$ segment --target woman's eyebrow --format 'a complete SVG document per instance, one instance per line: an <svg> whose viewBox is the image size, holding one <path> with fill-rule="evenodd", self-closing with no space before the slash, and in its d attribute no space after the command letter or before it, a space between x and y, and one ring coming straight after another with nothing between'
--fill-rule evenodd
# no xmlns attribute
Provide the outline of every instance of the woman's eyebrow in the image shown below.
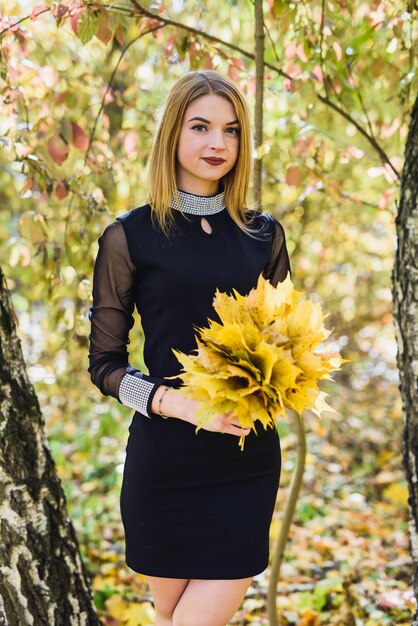
<svg viewBox="0 0 418 626"><path fill-rule="evenodd" d="M196 120L204 122L208 124L212 124L211 123L210 121L205 119L206 118L198 117L194 117L188 120L188 122L190 122L194 120ZM235 121L229 122L225 124L226 126L235 124L239 124L239 120L236 119Z"/></svg>

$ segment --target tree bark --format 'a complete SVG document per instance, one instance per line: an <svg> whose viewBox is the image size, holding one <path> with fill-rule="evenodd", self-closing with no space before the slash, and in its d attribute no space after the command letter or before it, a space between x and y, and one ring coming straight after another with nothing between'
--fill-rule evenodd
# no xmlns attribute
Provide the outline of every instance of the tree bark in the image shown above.
<svg viewBox="0 0 418 626"><path fill-rule="evenodd" d="M394 313L394 324L398 349L397 358L404 415L403 446L403 460L409 491L410 520L409 525L410 545L413 564L413 585L415 596L418 602L418 429L418 97L412 111L405 153L405 161L402 174L399 210L396 218L397 240L397 247L392 278L392 289ZM418 611L414 618L413 626L418 626Z"/></svg>
<svg viewBox="0 0 418 626"><path fill-rule="evenodd" d="M27 375L19 338L16 333L14 313L3 274L0 267L0 547L0 626L99 626L91 595L89 577L81 558L74 528L67 514L65 496L47 442L44 430L44 422L37 397Z"/></svg>

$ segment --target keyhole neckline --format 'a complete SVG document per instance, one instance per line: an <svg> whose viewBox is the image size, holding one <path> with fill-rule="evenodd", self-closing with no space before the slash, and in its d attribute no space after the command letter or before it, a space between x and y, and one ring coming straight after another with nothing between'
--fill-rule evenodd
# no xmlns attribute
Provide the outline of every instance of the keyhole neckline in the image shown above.
<svg viewBox="0 0 418 626"><path fill-rule="evenodd" d="M212 237L214 233L214 228L213 226L206 217L207 216L200 216L200 218L199 227L202 232L204 235ZM208 226L210 230L205 230L204 226L208 225L206 226Z"/></svg>

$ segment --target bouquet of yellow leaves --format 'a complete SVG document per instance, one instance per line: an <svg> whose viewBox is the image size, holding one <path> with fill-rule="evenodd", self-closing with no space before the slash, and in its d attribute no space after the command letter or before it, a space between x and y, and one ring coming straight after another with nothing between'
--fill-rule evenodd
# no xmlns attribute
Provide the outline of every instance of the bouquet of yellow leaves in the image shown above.
<svg viewBox="0 0 418 626"><path fill-rule="evenodd" d="M198 424L196 431L221 413L232 411L237 418L241 427L250 427L255 431L255 420L259 420L265 428L274 427L277 415L286 416L285 408L294 409L300 416L304 409L309 409L321 418L322 411L336 412L325 401L326 394L318 389L317 382L321 379L332 379L328 374L348 360L342 358L338 352L314 352L316 346L333 332L323 326L324 318L320 304L307 300L301 291L295 291L289 272L286 279L275 287L261 275L255 288L244 297L234 289L232 296L217 290L212 304L222 323L208 319L209 328L196 328L198 334L196 338L197 348L189 356L173 348L174 354L183 367L183 371L179 376L186 385L186 393L201 404L196 414ZM239 439L239 445L243 450L245 437Z"/></svg>

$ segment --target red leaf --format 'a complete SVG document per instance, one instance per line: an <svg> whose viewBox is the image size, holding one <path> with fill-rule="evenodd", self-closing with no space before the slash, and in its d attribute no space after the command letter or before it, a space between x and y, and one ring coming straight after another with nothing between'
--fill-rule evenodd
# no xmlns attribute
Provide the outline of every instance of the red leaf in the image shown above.
<svg viewBox="0 0 418 626"><path fill-rule="evenodd" d="M205 52L202 63L202 68L205 69L213 69L213 65L212 60L209 54Z"/></svg>
<svg viewBox="0 0 418 626"><path fill-rule="evenodd" d="M245 70L246 69L245 64L243 60L239 58L232 58L232 64L236 67L241 70Z"/></svg>
<svg viewBox="0 0 418 626"><path fill-rule="evenodd" d="M77 34L78 22L78 21L80 17L84 10L80 8L75 10L71 17L71 26L74 33Z"/></svg>
<svg viewBox="0 0 418 626"><path fill-rule="evenodd" d="M313 78L319 82L323 83L323 73L321 68L320 65L316 65L310 73L312 77Z"/></svg>
<svg viewBox="0 0 418 626"><path fill-rule="evenodd" d="M195 41L192 41L190 45L188 50L189 56L191 63L193 63L195 59L199 56L200 48L199 43Z"/></svg>
<svg viewBox="0 0 418 626"><path fill-rule="evenodd" d="M295 57L297 53L297 46L295 43L291 43L285 47L285 58L287 59L291 59Z"/></svg>
<svg viewBox="0 0 418 626"><path fill-rule="evenodd" d="M298 156L305 157L309 154L310 149L313 143L313 138L311 137L309 138L302 138L297 141L295 147L295 152Z"/></svg>
<svg viewBox="0 0 418 626"><path fill-rule="evenodd" d="M67 159L69 150L68 146L57 132L47 141L48 152L53 161L59 165Z"/></svg>
<svg viewBox="0 0 418 626"><path fill-rule="evenodd" d="M56 92L54 96L54 100L56 104L60 104L66 101L67 95L65 92Z"/></svg>
<svg viewBox="0 0 418 626"><path fill-rule="evenodd" d="M125 36L123 27L119 24L115 31L115 37L117 41L121 46L124 44Z"/></svg>
<svg viewBox="0 0 418 626"><path fill-rule="evenodd" d="M40 15L41 14L45 12L50 10L49 6L45 4L40 4L32 9L31 15L30 18L32 21L36 20Z"/></svg>
<svg viewBox="0 0 418 626"><path fill-rule="evenodd" d="M54 190L55 194L59 200L60 200L67 196L69 192L67 188L63 182L59 180L56 180L54 184Z"/></svg>
<svg viewBox="0 0 418 626"><path fill-rule="evenodd" d="M296 186L300 184L302 180L301 172L299 168L294 166L292 166L287 169L286 176L286 183L289 185L294 185Z"/></svg>
<svg viewBox="0 0 418 626"><path fill-rule="evenodd" d="M239 73L237 68L232 65L230 65L228 71L228 75L230 79L234 81L238 81L239 77Z"/></svg>
<svg viewBox="0 0 418 626"><path fill-rule="evenodd" d="M283 82L283 85L286 91L290 92L294 92L296 88L295 87L294 83L291 79L285 78Z"/></svg>
<svg viewBox="0 0 418 626"><path fill-rule="evenodd" d="M67 13L69 9L67 6L61 4L57 4L53 6L53 12L56 18L57 26L59 27L62 21L63 16Z"/></svg>
<svg viewBox="0 0 418 626"><path fill-rule="evenodd" d="M149 18L146 22L146 28L147 30L151 28L153 28L159 25L161 25L161 27L163 27L163 23L160 20L152 18ZM145 22L144 23L145 25Z"/></svg>
<svg viewBox="0 0 418 626"><path fill-rule="evenodd" d="M179 59L179 55L177 53L173 37L169 37L164 48L164 55L167 62L173 64L177 63Z"/></svg>
<svg viewBox="0 0 418 626"><path fill-rule="evenodd" d="M98 25L96 35L96 37L106 45L108 44L112 37L112 31L109 27L110 15L106 9L102 8L99 14L98 19Z"/></svg>
<svg viewBox="0 0 418 626"><path fill-rule="evenodd" d="M84 130L79 126L75 123L71 122L72 134L72 142L75 147L81 150L86 151L88 147L88 142L89 144L88 138Z"/></svg>
<svg viewBox="0 0 418 626"><path fill-rule="evenodd" d="M117 619L111 616L105 616L104 619L104 626L120 626L120 621Z"/></svg>
<svg viewBox="0 0 418 626"><path fill-rule="evenodd" d="M106 45L108 44L111 39L112 35L112 31L108 28L107 24L103 22L104 23L100 23L98 29L96 33L96 37Z"/></svg>
<svg viewBox="0 0 418 626"><path fill-rule="evenodd" d="M293 78L294 77L298 75L302 72L301 66L300 65L296 63L292 64L293 63L288 63L284 68L285 73Z"/></svg>
<svg viewBox="0 0 418 626"><path fill-rule="evenodd" d="M277 16L275 8L275 4L274 0L267 0L267 4L269 8L269 14L272 19L275 19Z"/></svg>

